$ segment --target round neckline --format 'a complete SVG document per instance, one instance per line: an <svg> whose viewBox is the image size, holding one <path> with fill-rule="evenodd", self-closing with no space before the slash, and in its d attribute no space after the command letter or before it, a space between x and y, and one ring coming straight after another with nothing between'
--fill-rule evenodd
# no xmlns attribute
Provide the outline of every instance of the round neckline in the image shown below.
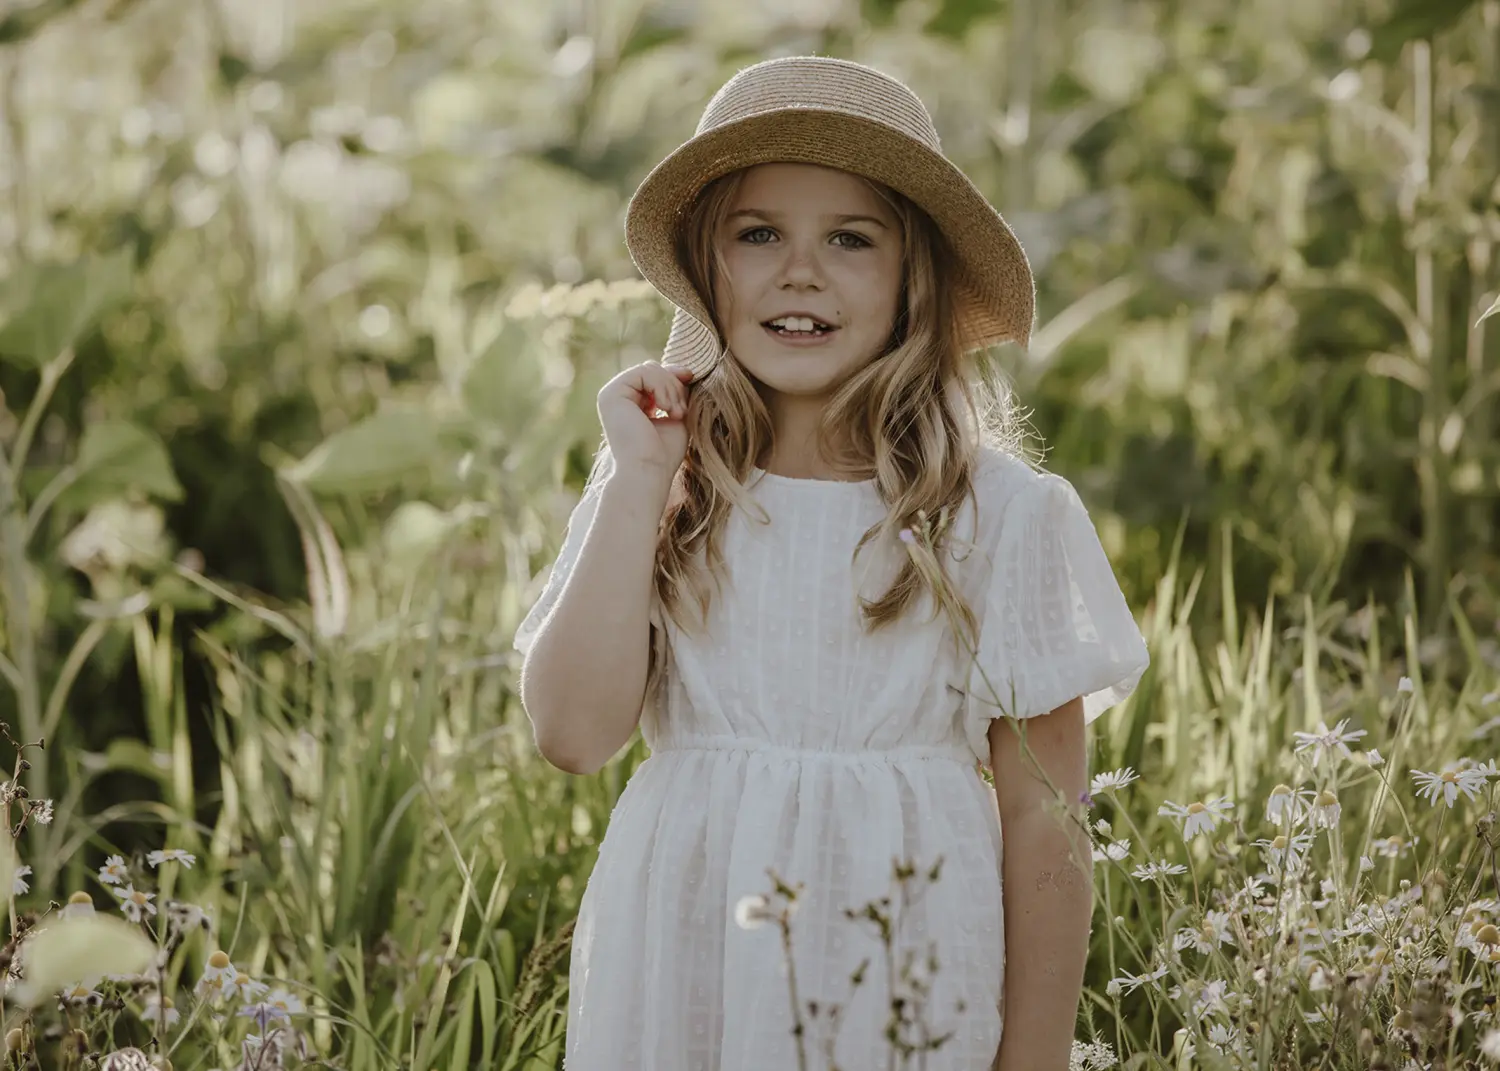
<svg viewBox="0 0 1500 1071"><path fill-rule="evenodd" d="M752 466L752 476L758 476L766 482L776 485L799 487L846 487L857 488L873 486L876 482L873 477L862 480L846 480L805 477L792 477L771 473L757 466Z"/></svg>

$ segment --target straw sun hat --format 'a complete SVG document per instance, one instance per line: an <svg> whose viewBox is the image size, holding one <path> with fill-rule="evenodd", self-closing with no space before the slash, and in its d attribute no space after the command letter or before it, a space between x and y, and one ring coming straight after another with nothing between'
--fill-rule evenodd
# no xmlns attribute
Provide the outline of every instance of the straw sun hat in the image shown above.
<svg viewBox="0 0 1500 1071"><path fill-rule="evenodd" d="M688 368L696 381L713 369L723 352L708 312L677 258L678 227L693 198L706 183L733 171L761 163L796 162L829 166L867 177L902 193L928 213L944 233L959 260L957 305L976 348L1006 341L1028 343L1034 315L1034 281L1025 253L1007 223L966 175L943 155L934 123L919 97L903 83L866 65L826 57L796 56L762 62L741 70L709 101L694 136L664 158L640 184L627 209L625 241L642 276L677 307L662 361L665 365Z"/></svg>

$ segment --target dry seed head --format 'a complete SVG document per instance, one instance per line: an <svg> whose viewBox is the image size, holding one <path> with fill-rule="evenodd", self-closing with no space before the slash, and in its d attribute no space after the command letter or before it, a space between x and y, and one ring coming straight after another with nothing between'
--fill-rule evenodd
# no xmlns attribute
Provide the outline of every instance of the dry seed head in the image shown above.
<svg viewBox="0 0 1500 1071"><path fill-rule="evenodd" d="M5 1051L20 1053L25 1042L25 1035L22 1027L14 1027L5 1034Z"/></svg>

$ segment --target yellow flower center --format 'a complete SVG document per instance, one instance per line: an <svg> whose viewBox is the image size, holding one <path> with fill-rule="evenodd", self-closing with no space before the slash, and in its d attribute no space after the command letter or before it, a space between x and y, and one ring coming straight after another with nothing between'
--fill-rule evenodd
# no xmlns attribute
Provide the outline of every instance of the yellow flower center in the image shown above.
<svg viewBox="0 0 1500 1071"><path fill-rule="evenodd" d="M138 905L145 905L148 901L147 893L137 890L132 892L131 899Z"/></svg>
<svg viewBox="0 0 1500 1071"><path fill-rule="evenodd" d="M1441 776L1441 780L1446 783L1455 784L1459 781L1459 774L1455 771L1446 771Z"/></svg>
<svg viewBox="0 0 1500 1071"><path fill-rule="evenodd" d="M1277 835L1273 840L1271 846L1273 849L1279 851L1284 850L1287 844L1287 837L1284 835Z"/></svg>
<svg viewBox="0 0 1500 1071"><path fill-rule="evenodd" d="M1490 946L1500 945L1500 929L1492 924L1484 924L1475 935L1475 938L1478 943Z"/></svg>
<svg viewBox="0 0 1500 1071"><path fill-rule="evenodd" d="M1202 813L1207 810L1206 805L1201 802L1192 802L1187 808L1187 812L1191 815L1196 815Z"/></svg>
<svg viewBox="0 0 1500 1071"><path fill-rule="evenodd" d="M70 895L68 903L71 905L88 904L92 904L92 898L88 893L81 891L77 891Z"/></svg>
<svg viewBox="0 0 1500 1071"><path fill-rule="evenodd" d="M1324 808L1338 806L1338 800L1335 794L1329 790L1323 790L1317 798L1317 805Z"/></svg>
<svg viewBox="0 0 1500 1071"><path fill-rule="evenodd" d="M210 967L216 970L223 970L229 966L230 960L226 953L222 951L215 951L209 958L208 963Z"/></svg>
<svg viewBox="0 0 1500 1071"><path fill-rule="evenodd" d="M1271 792L1271 796L1290 796L1293 790L1285 784L1277 784Z"/></svg>

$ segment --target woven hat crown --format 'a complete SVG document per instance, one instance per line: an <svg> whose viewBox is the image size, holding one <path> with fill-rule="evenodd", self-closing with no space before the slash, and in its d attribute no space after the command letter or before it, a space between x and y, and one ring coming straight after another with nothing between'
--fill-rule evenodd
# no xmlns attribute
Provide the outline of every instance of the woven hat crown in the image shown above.
<svg viewBox="0 0 1500 1071"><path fill-rule="evenodd" d="M932 118L920 99L907 86L878 70L856 63L824 57L791 57L758 63L737 73L711 99L698 123L695 136L750 117L789 108L834 111L884 125L941 153L940 139Z"/></svg>

